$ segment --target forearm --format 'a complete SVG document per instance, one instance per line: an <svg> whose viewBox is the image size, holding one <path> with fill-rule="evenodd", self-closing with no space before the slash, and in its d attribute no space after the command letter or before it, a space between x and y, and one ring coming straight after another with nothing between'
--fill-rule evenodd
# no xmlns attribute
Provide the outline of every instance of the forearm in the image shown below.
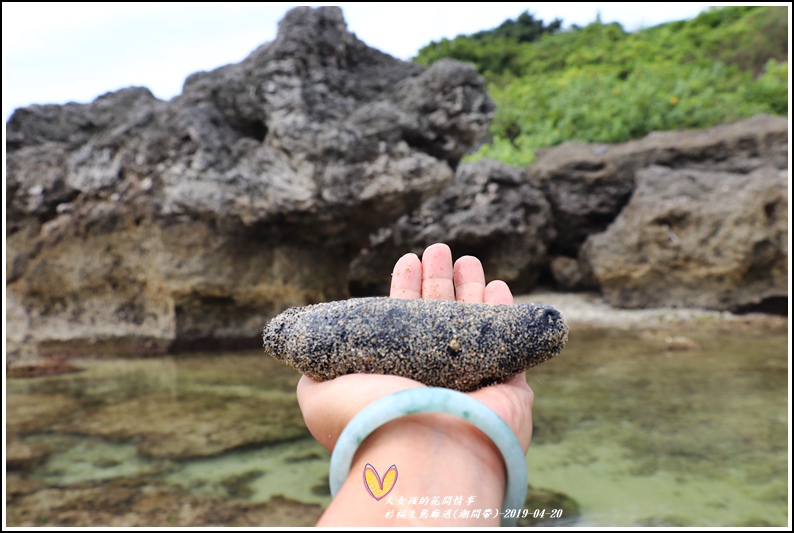
<svg viewBox="0 0 794 533"><path fill-rule="evenodd" d="M384 425L367 438L356 453L349 476L319 522L318 526L407 526L411 525L434 526L495 526L499 524L498 516L472 516L472 511L488 509L492 510L501 508L505 487L505 471L500 452L487 436L465 421L446 415L424 413L401 418ZM378 501L366 489L362 478L366 463L372 464L383 478L390 465L397 465L398 479L390 493ZM432 511L437 511L442 515L432 519ZM451 511L452 517L443 517L446 510ZM445 497L451 497L452 501L443 502ZM421 517L425 508L428 517Z"/></svg>

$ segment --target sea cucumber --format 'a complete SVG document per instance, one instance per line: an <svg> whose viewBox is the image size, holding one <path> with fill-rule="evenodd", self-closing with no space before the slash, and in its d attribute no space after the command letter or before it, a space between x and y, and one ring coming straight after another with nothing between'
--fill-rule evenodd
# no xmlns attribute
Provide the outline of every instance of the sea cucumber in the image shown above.
<svg viewBox="0 0 794 533"><path fill-rule="evenodd" d="M533 304L499 305L436 300L377 298L357 298L288 309L272 319L264 328L263 336L265 352L316 380L323 381L353 373L386 374L407 377L433 387L443 387L466 392L506 380L533 366L558 355L567 341L568 329L561 314L553 307Z"/></svg>

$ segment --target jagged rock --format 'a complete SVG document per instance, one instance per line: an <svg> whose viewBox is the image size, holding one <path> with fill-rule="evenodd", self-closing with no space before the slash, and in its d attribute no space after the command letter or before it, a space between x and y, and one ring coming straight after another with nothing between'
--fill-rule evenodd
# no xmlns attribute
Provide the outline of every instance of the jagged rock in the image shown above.
<svg viewBox="0 0 794 533"><path fill-rule="evenodd" d="M749 174L682 169L675 170L656 166L637 172L637 187L628 204L605 232L589 237L582 249L582 259L589 263L607 301L617 307L698 307L723 310L737 310L776 298L786 299L788 292L788 172L771 166L762 167Z"/></svg>
<svg viewBox="0 0 794 533"><path fill-rule="evenodd" d="M550 272L557 286L568 291L595 290L599 289L598 282L594 278L588 264L577 259L561 255L552 258L549 263Z"/></svg>
<svg viewBox="0 0 794 533"><path fill-rule="evenodd" d="M460 165L451 184L412 213L402 216L393 226L374 235L370 246L361 252L351 265L351 282L356 292L364 294L387 294L390 282L389 273L399 257L408 252L421 254L425 247L436 242L446 242L456 256L473 255L479 258L489 279L500 279L510 282L513 290L526 290L533 286L546 259L547 246L555 235L549 205L542 193L530 184L525 173L519 169L496 161L486 159Z"/></svg>
<svg viewBox="0 0 794 533"><path fill-rule="evenodd" d="M746 173L765 165L781 169L787 168L788 121L784 117L760 116L703 130L656 132L636 141L611 145L601 144L566 143L553 148L538 151L536 162L527 169L531 179L540 185L551 205L557 234L550 250L552 254L576 257L580 246L588 236L602 232L615 219L629 200L635 187L635 176L638 170L653 165L661 165L673 168L694 168Z"/></svg>
<svg viewBox="0 0 794 533"><path fill-rule="evenodd" d="M505 279L517 293L531 289L546 269L559 287L568 290L598 290L600 286L588 261L580 257L580 247L587 237L603 231L620 214L634 191L637 171L659 163L669 167L748 173L763 166L787 168L788 124L784 117L761 116L705 130L658 132L636 141L611 145L569 143L539 152L538 160L523 173L506 165L486 161L461 165L452 183L413 212L402 217L393 225L372 235L370 246L362 251L351 265L351 290L358 295L386 294L389 286L388 274L398 257L407 252L421 253L426 246L435 242L448 242L456 255L472 254L482 259L486 273L491 279Z"/></svg>
<svg viewBox="0 0 794 533"><path fill-rule="evenodd" d="M449 182L460 158L487 128L494 108L474 67L446 60L427 68L404 62L370 48L348 32L340 8L294 8L280 24L277 40L260 47L242 62L189 76L181 95L168 102L158 101L146 88L130 88L104 95L89 104L33 106L16 110L7 124L7 287L13 303L10 326L14 330L12 355L32 345L47 346L45 351L91 353L104 343L134 354L161 352L176 341L198 342L204 339L248 339L252 348L266 319L287 307L346 297L348 263L372 233L419 205Z"/></svg>

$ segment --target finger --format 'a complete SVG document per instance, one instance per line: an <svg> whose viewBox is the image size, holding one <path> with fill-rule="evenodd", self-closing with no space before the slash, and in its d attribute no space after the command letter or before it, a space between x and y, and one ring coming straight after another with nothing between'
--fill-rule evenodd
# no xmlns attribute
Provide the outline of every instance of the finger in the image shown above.
<svg viewBox="0 0 794 533"><path fill-rule="evenodd" d="M485 280L483 268L480 260L472 256L463 256L456 261L454 267L454 281L456 300L462 302L482 303L484 300Z"/></svg>
<svg viewBox="0 0 794 533"><path fill-rule="evenodd" d="M408 253L401 257L396 263L393 271L391 280L390 297L400 299L418 299L421 297L422 279L422 264L417 255L412 253Z"/></svg>
<svg viewBox="0 0 794 533"><path fill-rule="evenodd" d="M437 243L428 247L425 251L422 257L422 298L430 300L454 300L455 296L454 290L453 275L452 257L450 248L445 244L441 243Z"/></svg>
<svg viewBox="0 0 794 533"><path fill-rule="evenodd" d="M514 302L512 294L509 288L505 282L500 280L494 280L485 287L484 294L484 302L492 304L503 304L512 305Z"/></svg>

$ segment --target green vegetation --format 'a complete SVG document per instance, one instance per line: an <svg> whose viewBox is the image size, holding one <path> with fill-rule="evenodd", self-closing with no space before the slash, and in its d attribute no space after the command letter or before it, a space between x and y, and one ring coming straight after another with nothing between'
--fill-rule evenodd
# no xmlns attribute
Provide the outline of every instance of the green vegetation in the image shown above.
<svg viewBox="0 0 794 533"><path fill-rule="evenodd" d="M652 131L708 127L762 113L786 115L788 111L788 7L736 6L711 9L690 20L674 22L630 33L616 23L606 24L597 21L585 27L559 31L562 21L556 20L547 26L527 13L492 30L432 43L421 50L415 61L427 65L445 56L474 63L488 81L488 90L498 107L491 128L492 142L467 159L490 157L521 167L534 161L534 149L569 141L598 142L620 142L641 137Z"/></svg>

